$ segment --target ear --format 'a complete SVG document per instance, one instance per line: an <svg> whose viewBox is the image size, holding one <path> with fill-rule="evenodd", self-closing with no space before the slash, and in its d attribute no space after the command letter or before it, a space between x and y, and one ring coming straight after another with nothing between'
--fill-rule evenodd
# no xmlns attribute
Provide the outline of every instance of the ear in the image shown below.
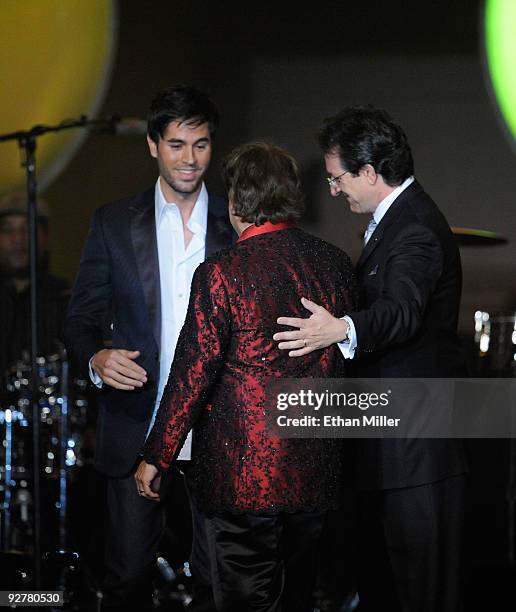
<svg viewBox="0 0 516 612"><path fill-rule="evenodd" d="M378 180L380 175L376 173L374 167L370 164L365 164L360 170L360 174L362 174L366 180L370 185L375 185Z"/></svg>
<svg viewBox="0 0 516 612"><path fill-rule="evenodd" d="M156 143L151 139L149 135L147 135L147 141L149 149L150 154L153 158L157 158L158 152L158 148Z"/></svg>

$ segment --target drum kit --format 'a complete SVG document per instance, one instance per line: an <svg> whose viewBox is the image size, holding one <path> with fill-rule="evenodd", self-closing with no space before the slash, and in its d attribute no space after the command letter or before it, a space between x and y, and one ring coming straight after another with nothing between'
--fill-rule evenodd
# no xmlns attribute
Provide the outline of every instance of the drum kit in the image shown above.
<svg viewBox="0 0 516 612"><path fill-rule="evenodd" d="M491 312L476 310L474 317L474 338L475 354L473 375L482 378L516 378L516 312ZM512 569L516 564L516 440L512 437L507 440L478 440L484 443L484 452L482 456L470 456L472 465L477 461L477 473L485 469L485 455L493 451L499 453L502 446L503 454L509 462L506 472L502 466L497 465L498 470L505 474L505 499L507 506L506 530L503 536L508 564ZM474 246L481 247L507 244L507 239L490 231L465 228L451 228L460 247ZM490 495L493 499L500 495L500 491L494 489L486 492L488 484L484 481L482 495ZM492 536L497 539L494 530ZM472 467L472 476L475 471Z"/></svg>
<svg viewBox="0 0 516 612"><path fill-rule="evenodd" d="M71 379L66 354L58 354L38 358L35 389L39 418L39 458L41 491L45 501L46 513L45 538L47 547L65 552L69 543L67 530L69 506L69 488L78 470L85 462L84 436L88 423L87 381L80 378ZM5 373L0 398L0 438L2 442L0 450L0 553L3 559L26 555L29 559L34 553L33 513L34 502L33 410L31 364L24 360L16 363ZM29 580L30 564L20 571Z"/></svg>
<svg viewBox="0 0 516 612"><path fill-rule="evenodd" d="M482 377L514 377L516 373L516 312L490 312L478 310L474 316L474 340L476 349L475 370L474 375ZM478 247L495 246L507 244L507 239L491 231L457 227L453 227L452 231L460 247Z"/></svg>
<svg viewBox="0 0 516 612"><path fill-rule="evenodd" d="M475 343L478 348L478 375L489 377L516 377L516 312L505 313L501 312L490 313L485 311L476 311L475 316Z"/></svg>
<svg viewBox="0 0 516 612"><path fill-rule="evenodd" d="M68 610L99 609L102 593L90 568L86 567L80 554L69 547L75 544L73 535L69 535L70 513L69 495L71 486L80 481L79 469L91 461L92 453L91 444L85 434L92 427L91 408L87 379L71 377L65 351L38 359L36 392L39 416L40 466L43 523L45 527L43 547L43 576L45 584L51 581L53 588L63 591ZM33 522L34 472L32 433L33 428L31 366L26 360L17 363L6 372L0 394L0 530L0 588L32 588L33 580L34 536ZM163 606L171 610L184 610L191 601L191 576L188 562L173 570L164 556L158 556L157 561L157 577L153 598L156 606Z"/></svg>

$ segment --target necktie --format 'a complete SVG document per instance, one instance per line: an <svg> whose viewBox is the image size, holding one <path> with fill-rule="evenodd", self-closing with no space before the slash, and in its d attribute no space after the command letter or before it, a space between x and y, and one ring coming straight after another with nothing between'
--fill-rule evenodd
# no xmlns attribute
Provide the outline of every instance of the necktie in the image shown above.
<svg viewBox="0 0 516 612"><path fill-rule="evenodd" d="M375 230L377 225L377 224L373 217L369 223L365 233L364 236L364 247L368 242L371 236Z"/></svg>

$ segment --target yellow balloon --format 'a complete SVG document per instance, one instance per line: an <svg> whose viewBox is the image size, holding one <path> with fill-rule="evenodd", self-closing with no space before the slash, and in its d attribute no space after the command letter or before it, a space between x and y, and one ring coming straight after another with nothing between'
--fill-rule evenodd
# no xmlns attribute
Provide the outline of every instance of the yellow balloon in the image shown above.
<svg viewBox="0 0 516 612"><path fill-rule="evenodd" d="M114 1L108 0L0 0L1 31L0 78L3 94L0 100L0 134L28 129L37 124L55 125L66 119L76 118L83 114L94 116L102 102L110 77L116 41L117 21ZM39 189L43 189L55 178L79 147L85 135L84 129L72 129L56 134L50 133L37 139L37 169ZM25 174L20 165L20 151L17 142L0 142L0 194L23 188L25 184Z"/></svg>

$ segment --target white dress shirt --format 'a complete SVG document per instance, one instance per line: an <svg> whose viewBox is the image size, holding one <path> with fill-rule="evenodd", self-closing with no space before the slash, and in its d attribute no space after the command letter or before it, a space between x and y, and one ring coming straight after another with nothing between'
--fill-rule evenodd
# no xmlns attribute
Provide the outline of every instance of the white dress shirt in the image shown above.
<svg viewBox="0 0 516 612"><path fill-rule="evenodd" d="M158 178L155 188L155 214L161 297L161 340L159 380L156 400L147 436L153 426L158 408L168 379L179 335L185 319L189 300L192 279L197 266L204 261L208 208L208 195L205 185L203 184L187 225L193 236L185 249L183 223L180 210L175 203L166 201ZM190 459L191 451L191 431L177 459ZM92 368L90 363L90 375L92 382L98 386L102 386L102 380Z"/></svg>
<svg viewBox="0 0 516 612"><path fill-rule="evenodd" d="M411 176L405 180L402 184L397 187L385 198L381 201L374 212L373 218L377 226L388 211L390 207L401 193L413 183L415 179ZM357 340L355 327L352 320L348 315L341 318L348 323L349 327L347 337L344 341L337 344L345 359L353 359L354 357L357 346Z"/></svg>

